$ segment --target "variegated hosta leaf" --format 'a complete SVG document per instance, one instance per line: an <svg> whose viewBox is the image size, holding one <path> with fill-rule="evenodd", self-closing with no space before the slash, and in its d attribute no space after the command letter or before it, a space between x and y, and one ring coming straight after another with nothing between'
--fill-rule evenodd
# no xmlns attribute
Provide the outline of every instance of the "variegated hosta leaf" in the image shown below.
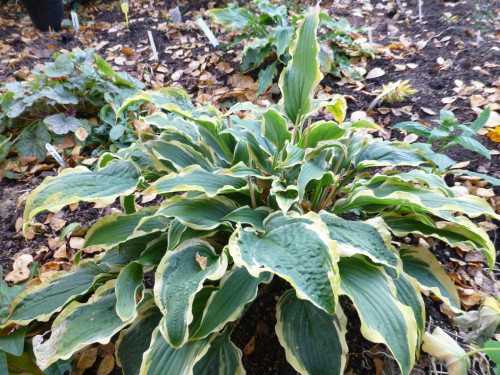
<svg viewBox="0 0 500 375"><path fill-rule="evenodd" d="M425 306L420 291L420 287L417 280L403 272L399 272L399 277L393 280L397 290L397 299L404 304L412 309L418 329L419 337L416 349L418 353L418 348L420 344L420 340L425 330Z"/></svg>
<svg viewBox="0 0 500 375"><path fill-rule="evenodd" d="M200 133L197 126L192 122L184 119L180 117L173 118L162 112L156 112L142 119L144 122L150 125L153 125L160 129L167 129L172 130L183 133L188 136L191 140L195 142L200 139Z"/></svg>
<svg viewBox="0 0 500 375"><path fill-rule="evenodd" d="M138 375L142 362L143 354L149 347L154 329L157 327L163 315L157 307L151 294L147 293L144 300L138 307L138 316L130 327L120 332L120 335L116 343L116 353L115 355L117 364L121 367L124 375Z"/></svg>
<svg viewBox="0 0 500 375"><path fill-rule="evenodd" d="M362 254L370 258L373 262L383 264L394 269L398 267L399 260L391 243L391 237L387 230L382 227L384 223L377 219L366 222L346 220L324 211L320 213L321 220L325 223L329 231L330 238L337 241L339 257L348 257L357 254Z"/></svg>
<svg viewBox="0 0 500 375"><path fill-rule="evenodd" d="M11 305L11 312L8 318L8 323L16 323L21 325L25 325L36 319L40 321L48 321L53 313L60 311L65 305L73 299L86 293L90 290L97 280L108 277L93 261L83 261L70 272L61 271L56 273L43 283L32 287L25 291L15 298Z"/></svg>
<svg viewBox="0 0 500 375"><path fill-rule="evenodd" d="M197 339L205 337L211 333L219 330L228 322L238 320L242 315L245 305L254 300L257 295L259 283L269 283L273 275L267 272L263 272L257 277L252 277L245 268L235 268L230 271L221 279L219 288L211 294L204 309L196 319L200 321L190 327L190 339Z"/></svg>
<svg viewBox="0 0 500 375"><path fill-rule="evenodd" d="M145 221L141 226L142 219L154 215L159 208L153 206L144 208L132 214L127 214L118 212L101 219L88 231L83 248L97 245L107 249L114 247L128 240L146 235L153 232L167 230L169 222L164 216L156 217L152 220Z"/></svg>
<svg viewBox="0 0 500 375"><path fill-rule="evenodd" d="M201 167L194 165L186 168L180 172L174 172L155 181L143 194L159 194L175 192L198 191L204 192L208 197L213 197L219 194L234 192L246 188L248 183L246 179L242 177L236 177L224 172L218 173L205 171Z"/></svg>
<svg viewBox="0 0 500 375"><path fill-rule="evenodd" d="M183 224L178 220L174 218L171 223L168 233L168 241L167 249L172 250L182 243L188 240L196 238L200 239L204 238L209 237L216 233L220 228L218 228L211 230L203 230L193 229Z"/></svg>
<svg viewBox="0 0 500 375"><path fill-rule="evenodd" d="M277 148L276 152L280 152L284 148L286 140L291 141L291 134L288 130L287 121L282 117L280 113L273 109L270 109L263 113L264 122L263 120L262 125L262 131L265 137L272 141Z"/></svg>
<svg viewBox="0 0 500 375"><path fill-rule="evenodd" d="M270 191L270 195L275 197L279 208L286 214L286 213L294 203L299 203L298 196L298 192L297 187L293 185L284 186L280 181L276 180L272 183L272 187Z"/></svg>
<svg viewBox="0 0 500 375"><path fill-rule="evenodd" d="M282 73L280 77L279 84L282 94L282 98L280 101L280 106L288 118L293 124L301 122L301 119L306 117L314 109L312 98L315 89L322 77L319 67L318 54L320 47L316 37L316 33L319 20L319 6L317 6L304 19L297 30L295 39L290 46L289 51L291 58L286 68Z"/></svg>
<svg viewBox="0 0 500 375"><path fill-rule="evenodd" d="M363 209L368 212L377 212L386 207L391 205L400 206L399 212L420 212L432 214L441 217L446 220L452 220L453 216L448 213L448 211L465 213L470 217L476 217L484 214L496 218L500 216L495 214L487 202L477 197L470 195L461 196L460 198L449 197L439 190L433 190L427 189L421 186L417 187L410 182L406 182L390 180L357 187L344 198L337 201L332 211L335 213L340 213L355 208Z"/></svg>
<svg viewBox="0 0 500 375"><path fill-rule="evenodd" d="M335 315L331 315L306 300L298 299L294 290L289 290L280 299L277 306L277 317L276 332L281 345L285 348L287 361L301 374L308 375L327 375L343 374L348 350L345 338L347 320L338 304Z"/></svg>
<svg viewBox="0 0 500 375"><path fill-rule="evenodd" d="M369 167L380 166L410 165L415 166L426 162L426 158L418 153L412 150L410 145L402 143L379 141L372 144L364 149L356 156L355 163L357 170Z"/></svg>
<svg viewBox="0 0 500 375"><path fill-rule="evenodd" d="M173 251L167 252L156 271L154 291L156 303L165 316L160 325L161 331L168 343L177 348L182 346L188 340L188 326L193 319L192 308L194 296L203 286L205 280L216 280L221 278L226 270L228 261L225 252L218 256L212 247L206 242L199 240L192 240L186 242Z"/></svg>
<svg viewBox="0 0 500 375"><path fill-rule="evenodd" d="M341 280L341 293L348 295L355 305L361 320L361 331L365 338L374 342L386 344L391 351L399 365L404 375L409 374L414 365L418 335L417 325L412 309L396 299L396 289L391 278L387 275L383 268L374 266L366 260L355 256L347 258L341 258L339 262L339 268Z"/></svg>
<svg viewBox="0 0 500 375"><path fill-rule="evenodd" d="M237 208L232 201L221 196L211 197L201 196L190 198L186 198L179 196L175 196L161 205L157 215L162 215L168 217L173 217L183 224L193 229L204 230L208 230L215 229L223 223L222 219Z"/></svg>
<svg viewBox="0 0 500 375"><path fill-rule="evenodd" d="M290 282L297 292L299 298L306 299L329 313L334 313L337 300L337 293L339 282L338 276L336 243L329 238L328 230L315 213L300 216L290 213L285 218L281 212L277 212L267 218L264 224L266 229L265 235L260 235L250 228L243 228L239 225L231 237L228 245L229 251L237 267L245 267L252 276L257 277L263 272L268 271L276 274Z"/></svg>
<svg viewBox="0 0 500 375"><path fill-rule="evenodd" d="M270 213L270 209L266 207L261 206L256 208L255 210L247 206L244 206L237 209L224 217L222 220L232 221L237 223L241 223L250 224L259 230L264 231L264 226L263 222Z"/></svg>
<svg viewBox="0 0 500 375"><path fill-rule="evenodd" d="M370 184L384 181L394 179L392 180L396 180L408 182L413 180L425 183L429 188L434 189L439 189L448 196L454 197L454 195L452 191L446 184L445 180L440 176L432 174L427 173L421 170L415 169L405 173L396 173L388 175L382 175L378 174L372 177L367 183Z"/></svg>
<svg viewBox="0 0 500 375"><path fill-rule="evenodd" d="M135 319L136 313L128 321L122 321L115 311L116 300L115 287L115 280L111 280L97 289L95 293L86 303L72 302L60 313L53 323L50 338L44 341L41 335L33 337L33 347L37 363L42 370L58 360L70 358L72 354L90 344L98 342L105 345L111 340L112 336L128 325Z"/></svg>
<svg viewBox="0 0 500 375"><path fill-rule="evenodd" d="M423 247L419 247L403 245L400 251L400 257L403 263L403 268L406 273L416 279L420 285L422 289L430 291L441 299L453 308L460 310L460 300L457 291L453 282L445 272L442 266L433 254L427 249Z"/></svg>
<svg viewBox="0 0 500 375"><path fill-rule="evenodd" d="M117 161L95 172L88 171L88 169L81 167L64 169L57 177L48 177L35 189L31 193L26 202L23 220L23 228L25 230L37 214L45 210L56 212L65 206L80 201L89 201L99 199L107 203L112 203L119 196L124 195L128 195L134 192L140 177L138 168L132 161Z"/></svg>
<svg viewBox="0 0 500 375"><path fill-rule="evenodd" d="M313 185L315 189L320 188L325 185L334 183L334 177L333 172L327 171L328 167L328 163L320 158L317 158L306 161L302 166L299 174L297 183L298 191L298 200L301 202L305 194L307 186L310 182L314 180L319 181Z"/></svg>
<svg viewBox="0 0 500 375"><path fill-rule="evenodd" d="M234 345L230 340L230 330L225 330L222 334L218 335L210 344L210 347L206 354L194 366L193 375L206 375L210 374L219 375L245 375L246 373L241 362L242 354L241 350Z"/></svg>
<svg viewBox="0 0 500 375"><path fill-rule="evenodd" d="M436 223L430 217L411 213L405 215L401 215L391 212L381 214L382 218L394 234L399 237L403 237L411 233L419 234L426 237L435 237L449 244L450 246L455 247L462 243L468 244L479 250L483 250L491 268L496 252L495 247L487 233L464 216L453 217L453 222L442 222Z"/></svg>
<svg viewBox="0 0 500 375"><path fill-rule="evenodd" d="M127 321L133 316L136 309L136 297L143 285L142 281L143 279L143 267L139 263L133 262L122 269L117 277L115 291L116 289L116 296L117 300L116 305L116 311L118 315L123 321Z"/></svg>
<svg viewBox="0 0 500 375"><path fill-rule="evenodd" d="M345 134L346 130L340 127L337 123L330 121L328 122L324 121L320 121L310 125L310 129L308 129L303 133L298 146L305 149L307 139L307 148L314 148L319 145L317 143L332 140L336 140L341 138ZM309 135L306 134L309 132Z"/></svg>
<svg viewBox="0 0 500 375"><path fill-rule="evenodd" d="M158 327L153 333L152 339L149 348L144 354L142 363L139 374L142 375L193 375L193 368L198 361L206 354L209 349L212 337L188 342L181 347L177 349L169 345L163 336Z"/></svg>
<svg viewBox="0 0 500 375"><path fill-rule="evenodd" d="M342 124L345 119L347 111L347 103L345 97L341 95L336 95L328 102L324 102L319 106L325 106L330 112L338 123L338 124Z"/></svg>

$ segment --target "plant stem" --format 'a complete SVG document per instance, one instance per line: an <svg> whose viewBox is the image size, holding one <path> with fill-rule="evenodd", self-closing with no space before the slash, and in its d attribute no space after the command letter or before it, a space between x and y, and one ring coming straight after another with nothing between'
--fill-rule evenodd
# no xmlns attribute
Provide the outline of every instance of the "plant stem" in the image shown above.
<svg viewBox="0 0 500 375"><path fill-rule="evenodd" d="M308 142L310 133L311 123L311 119L309 116L308 123L306 137L305 141L304 150L307 149Z"/></svg>
<svg viewBox="0 0 500 375"><path fill-rule="evenodd" d="M296 143L295 142L297 130L300 120L301 113L301 109L299 109L297 115L292 136L292 144Z"/></svg>
<svg viewBox="0 0 500 375"><path fill-rule="evenodd" d="M255 196L254 194L253 187L251 180L251 176L247 176L248 183L250 194L253 209L257 209Z"/></svg>
<svg viewBox="0 0 500 375"><path fill-rule="evenodd" d="M483 352L485 353L490 352L500 352L500 348L480 348L468 352L461 356L459 359L463 359L472 355Z"/></svg>

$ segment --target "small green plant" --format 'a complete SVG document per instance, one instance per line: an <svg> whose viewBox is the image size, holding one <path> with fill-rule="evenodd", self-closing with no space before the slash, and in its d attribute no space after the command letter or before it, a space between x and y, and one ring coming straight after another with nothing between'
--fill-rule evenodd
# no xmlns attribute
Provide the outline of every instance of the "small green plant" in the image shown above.
<svg viewBox="0 0 500 375"><path fill-rule="evenodd" d="M279 2L274 4L267 0L254 0L249 3L248 8L239 7L238 3L231 3L226 8L209 10L209 13L213 20L229 29L237 28L244 31L235 37L232 42L228 43L228 47L233 47L243 40L249 41L244 47L241 69L242 72L252 69L258 69L264 67L266 59L270 63L259 71L259 88L257 96L265 91L273 82L278 73L279 68L287 64L290 58L289 48L294 37L294 31L296 24L304 18L301 14L289 16L289 11L295 4L288 2L281 6ZM319 56L320 68L323 73L341 74L342 70L348 70L351 74L356 75L350 66L350 57L364 55L373 55L373 51L364 49L353 41L351 34L360 31L352 28L347 20L333 21L327 13L321 11L318 38L321 43L321 48Z"/></svg>
<svg viewBox="0 0 500 375"><path fill-rule="evenodd" d="M376 93L383 94L380 102L386 102L392 104L405 101L409 95L413 95L419 91L413 88L412 88L410 84L410 79L402 81L398 84L391 82L386 85L383 85L383 88L381 90L377 90Z"/></svg>
<svg viewBox="0 0 500 375"><path fill-rule="evenodd" d="M125 97L132 95L145 85L125 73L115 73L107 62L90 50L65 54L55 53L53 62L44 63L44 70L32 70L33 80L24 82L5 83L0 89L0 161L6 156L12 147L16 147L21 155L36 157L43 160L46 154L45 143L60 144L68 134L79 145L114 143L113 149L126 146L136 140L133 130L129 127L126 113L116 118L116 112ZM92 117L98 117L101 122L100 126L88 125L88 119ZM74 134L80 129L79 137Z"/></svg>
<svg viewBox="0 0 500 375"><path fill-rule="evenodd" d="M162 129L159 135L142 133L138 143L114 153L101 155L96 172L82 167L65 169L56 177L49 177L27 198L23 227L28 229L41 211L56 212L72 202L99 200L112 204L119 196L124 210L102 218L87 232L84 247L101 246L105 251L93 259L81 260L77 253L72 271L54 274L49 280L25 290L13 300L3 326L16 327L17 337L39 333L30 340L37 363L42 369L55 367L89 344L109 342L117 333L116 358L124 374L243 374L242 352L229 340L233 329L259 291L259 286L279 277L291 285L278 302L276 332L291 365L302 374L343 374L348 349L345 339L347 320L338 301L340 295L349 296L361 319L361 333L369 340L387 345L405 375L411 372L425 329L425 308L419 289L429 291L458 311L460 302L455 287L431 252L421 247L393 245L392 236L402 237L412 233L437 238L454 247L463 242L483 251L491 267L495 261L495 248L488 235L468 218L483 215L499 218L485 201L473 196L455 197L440 177L415 168L427 160L407 144L378 140L357 131L363 127L378 127L369 121L348 122L346 100L340 96L330 103L312 99L321 75L318 58L320 47L316 35L320 15L318 6L302 20L289 53L290 59L280 78L282 97L279 105L265 108L241 102L222 114L210 105L195 107L185 91L175 88L140 92L123 101L116 116L140 104L140 121ZM160 194L164 199L160 205L135 210L135 194ZM311 122L311 114L325 106L336 120ZM371 172L378 166L409 167L405 173L393 169L385 174ZM51 337L44 336L36 322L51 322ZM155 271L154 282L148 282L145 273ZM234 114L240 111L248 111L241 117Z"/></svg>

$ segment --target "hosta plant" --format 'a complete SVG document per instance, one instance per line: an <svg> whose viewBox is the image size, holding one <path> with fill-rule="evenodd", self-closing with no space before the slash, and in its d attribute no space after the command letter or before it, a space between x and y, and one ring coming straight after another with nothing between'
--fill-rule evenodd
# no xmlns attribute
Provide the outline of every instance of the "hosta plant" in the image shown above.
<svg viewBox="0 0 500 375"><path fill-rule="evenodd" d="M412 233L436 238L454 246L464 242L484 252L491 266L495 259L495 250L487 234L468 218L483 215L496 216L487 203L473 196L455 197L440 177L412 168L425 162L424 157L404 143L387 142L363 135L359 128L377 126L369 121L351 122L346 119L346 101L340 96L328 103L312 99L320 78L316 32L319 20L319 8L315 8L300 24L290 50L291 59L279 78L283 97L277 106L263 108L242 102L223 114L211 106L195 107L184 90L171 88L139 93L124 101L118 114L139 102L144 110L139 120L162 129L161 135L142 134L137 145L102 156L94 173L82 167L63 170L58 177L48 177L27 199L23 224L26 229L41 211L56 211L73 202L99 200L110 203L119 197L125 210L100 219L87 233L84 247L101 246L105 251L93 259L81 259L77 254L72 271L54 274L49 280L23 291L12 303L4 326L39 333L31 340L37 363L42 369L57 365L91 343L107 343L117 334L116 359L125 374L243 374L242 353L231 341L232 330L261 286L279 277L291 286L278 302L276 332L291 365L302 374L342 374L348 352L346 341L346 318L339 303L339 295L347 295L359 314L362 334L370 341L386 344L405 375L411 372L424 330L424 304L419 290L424 289L459 310L457 291L434 256L426 248L399 244L391 239ZM163 197L161 204L136 210L135 194L157 194ZM311 121L312 112L327 107L337 121ZM406 172L390 171L375 174L376 167L405 166ZM50 333L43 334L35 321L51 323ZM147 276L154 271L154 282Z"/></svg>
<svg viewBox="0 0 500 375"><path fill-rule="evenodd" d="M303 14L289 14L294 4L290 2L281 3L277 2L273 4L268 0L253 0L247 4L247 7L240 7L238 3L231 3L225 8L209 10L209 14L215 22L222 25L227 29L238 29L243 30L226 45L232 48L243 40L249 41L243 48L241 71L244 72L253 69L260 69L258 78L259 86L257 95L264 92L273 82L281 67L287 64L291 56L289 49L290 44L294 38L295 25L303 19ZM352 35L361 31L351 27L348 21L344 19L335 22L326 12L321 12L319 18L319 28L318 39L321 45L319 56L320 68L323 73L330 73L339 75L346 70L350 74L357 75L351 68L350 58L355 56L368 55L373 56L373 51L363 48L353 40ZM265 61L270 61L269 65L265 65Z"/></svg>

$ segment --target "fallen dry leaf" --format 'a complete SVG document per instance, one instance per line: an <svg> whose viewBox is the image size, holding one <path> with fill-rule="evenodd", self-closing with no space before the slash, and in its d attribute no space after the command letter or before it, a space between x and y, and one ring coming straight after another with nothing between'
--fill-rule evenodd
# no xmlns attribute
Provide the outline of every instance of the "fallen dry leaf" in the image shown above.
<svg viewBox="0 0 500 375"><path fill-rule="evenodd" d="M384 70L378 67L373 69L367 74L366 79L372 79L380 77L385 75L386 74Z"/></svg>
<svg viewBox="0 0 500 375"><path fill-rule="evenodd" d="M15 259L13 266L13 271L8 274L5 278L5 281L12 282L16 284L20 282L24 281L28 279L30 275L30 271L28 267L33 261L33 257L28 254L21 254Z"/></svg>
<svg viewBox="0 0 500 375"><path fill-rule="evenodd" d="M95 363L97 358L98 348L94 347L85 350L78 361L77 366L78 368L83 369L91 368L94 364Z"/></svg>
<svg viewBox="0 0 500 375"><path fill-rule="evenodd" d="M57 262L49 262L47 263L46 263L40 267L39 275L40 281L44 282L49 279L52 275L60 270L60 264Z"/></svg>
<svg viewBox="0 0 500 375"><path fill-rule="evenodd" d="M82 249L85 241L85 239L81 237L72 237L69 243L71 248L78 250Z"/></svg>
<svg viewBox="0 0 500 375"><path fill-rule="evenodd" d="M197 252L195 256L195 259L198 264L202 270L204 270L206 269L207 261L207 257L203 256L202 256Z"/></svg>
<svg viewBox="0 0 500 375"><path fill-rule="evenodd" d="M87 247L82 251L88 254L98 253L103 251L103 248L100 246L96 245L97 246L94 246Z"/></svg>
<svg viewBox="0 0 500 375"><path fill-rule="evenodd" d="M113 354L106 354L103 359L102 359L97 372L97 375L107 375L112 372L114 368L115 362Z"/></svg>
<svg viewBox="0 0 500 375"><path fill-rule="evenodd" d="M245 355L249 355L253 353L255 349L255 336L253 336L248 343L244 346L243 350L243 354Z"/></svg>

